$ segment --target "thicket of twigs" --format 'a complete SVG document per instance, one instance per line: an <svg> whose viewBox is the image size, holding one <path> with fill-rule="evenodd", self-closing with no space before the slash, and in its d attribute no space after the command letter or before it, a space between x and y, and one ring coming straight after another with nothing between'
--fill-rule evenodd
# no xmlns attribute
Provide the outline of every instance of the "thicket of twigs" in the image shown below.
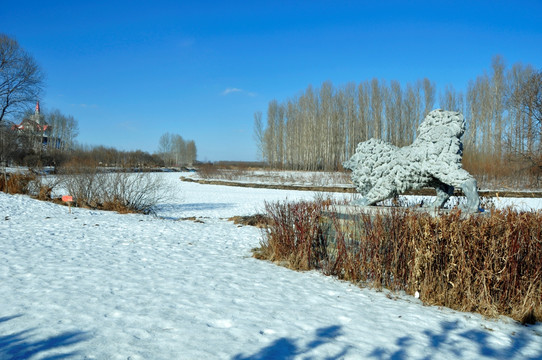
<svg viewBox="0 0 542 360"><path fill-rule="evenodd" d="M37 175L29 172L25 173L0 174L0 191L12 194L27 194L42 200L48 200L61 203L60 199L52 197L52 190L62 188L65 193L72 196L74 206L97 209L116 211L122 213L148 213L152 211L153 207L166 197L168 190L163 178L153 173L145 172L106 172L99 168L94 161L74 161L66 164L59 169L59 173L50 178L42 175Z"/></svg>
<svg viewBox="0 0 542 360"><path fill-rule="evenodd" d="M266 204L266 212L271 220L260 248L255 250L256 257L273 261L297 270L319 269L325 273L366 286L402 291L412 295L418 290L423 303L444 306L459 310L477 312L488 316L507 315L525 324L542 320L542 212L521 212L510 209L492 211L490 216L462 216L458 209L434 218L426 214L401 209L393 210L390 214L360 215L351 223L342 223L327 211L329 202L316 201L312 202Z"/></svg>

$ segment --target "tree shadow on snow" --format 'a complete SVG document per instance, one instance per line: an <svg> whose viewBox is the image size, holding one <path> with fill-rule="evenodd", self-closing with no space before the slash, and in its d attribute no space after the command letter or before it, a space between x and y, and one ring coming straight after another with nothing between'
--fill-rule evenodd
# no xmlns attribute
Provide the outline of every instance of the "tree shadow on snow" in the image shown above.
<svg viewBox="0 0 542 360"><path fill-rule="evenodd" d="M461 329L457 321L446 321L440 323L440 329L424 330L423 333L427 338L425 345L428 352L436 355L425 355L421 354L417 358L409 348L415 343L419 344L420 340L409 336L405 336L397 339L392 350L382 347L375 348L369 356L373 358L398 360L407 359L435 359L443 356L438 350L448 352L455 358L464 358L468 355L464 353L464 342L457 339L458 337L469 340L482 358L497 359L542 359L542 334L527 331L528 327L518 326L518 330L508 337L508 345L503 345L503 340L490 334L491 330ZM535 346L526 354L522 354L530 344Z"/></svg>
<svg viewBox="0 0 542 360"><path fill-rule="evenodd" d="M285 360L298 358L300 356L307 353L316 348L327 343L331 343L334 339L342 334L341 327L339 326L330 326L323 328L317 329L315 333L315 338L306 345L302 346L298 345L296 339L284 337L276 340L272 343L254 354L246 356L239 354L232 358L235 360ZM339 353L339 354L325 358L330 360L343 358L351 348L347 347Z"/></svg>
<svg viewBox="0 0 542 360"><path fill-rule="evenodd" d="M88 339L89 337L87 333L79 331L68 331L47 338L37 339L34 333L35 329L29 329L4 335L0 328L0 359L6 360L25 359L29 359L38 355L43 355L40 359L47 360L53 360L66 359L74 356L81 355L76 351L71 351L67 350L53 355L44 355L44 353L53 350L72 346ZM23 315L17 315L0 318L0 324L20 317Z"/></svg>

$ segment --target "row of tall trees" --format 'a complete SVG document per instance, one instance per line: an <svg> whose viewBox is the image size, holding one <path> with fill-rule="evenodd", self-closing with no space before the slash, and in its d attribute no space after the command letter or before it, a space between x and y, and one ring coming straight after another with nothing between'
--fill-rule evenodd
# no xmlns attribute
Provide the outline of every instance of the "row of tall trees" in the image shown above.
<svg viewBox="0 0 542 360"><path fill-rule="evenodd" d="M49 139L47 143L47 147L52 150L66 151L73 148L75 144L75 139L78 134L78 121L71 115L65 115L59 109L55 109L50 112L44 114L45 121L51 128L48 134Z"/></svg>
<svg viewBox="0 0 542 360"><path fill-rule="evenodd" d="M166 166L182 166L187 165L191 166L196 161L197 155L197 149L194 140L184 140L180 135L167 132L160 137L159 144L158 154L162 159Z"/></svg>
<svg viewBox="0 0 542 360"><path fill-rule="evenodd" d="M467 89L463 92L447 86L437 94L436 84L427 78L403 85L398 82L375 79L357 84L351 83L336 87L330 82L324 82L319 89L309 85L305 91L282 102L273 99L268 105L265 123L261 111L254 114L255 136L262 158L272 167L307 170L336 170L353 154L358 143L373 138L379 138L400 146L408 145L415 139L417 127L428 112L437 107L463 112L467 121L467 131L463 139L465 146L465 155L470 157L470 166L487 169L488 164L496 168L517 156L534 160L542 156L541 122L536 113L536 103L541 91L540 73L531 66L517 63L507 68L501 56L495 56L488 71L469 82Z"/></svg>
<svg viewBox="0 0 542 360"><path fill-rule="evenodd" d="M305 170L329 170L339 168L341 163L353 154L358 143L371 138L383 139L400 146L411 143L415 137L416 127L424 116L434 107L436 88L434 83L426 78L402 88L399 82L391 81L389 85L384 81L375 79L357 84L351 83L335 88L331 82L326 82L318 89L310 86L301 94L282 103L274 100L269 103L267 113L267 121L264 126L261 112L255 113L255 137L264 160L274 167L282 167Z"/></svg>

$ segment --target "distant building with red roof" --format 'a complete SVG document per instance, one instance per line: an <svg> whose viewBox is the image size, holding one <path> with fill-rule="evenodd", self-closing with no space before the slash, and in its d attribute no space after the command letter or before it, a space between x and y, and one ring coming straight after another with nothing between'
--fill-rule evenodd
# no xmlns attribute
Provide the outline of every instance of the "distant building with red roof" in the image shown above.
<svg viewBox="0 0 542 360"><path fill-rule="evenodd" d="M37 142L43 146L47 146L52 127L44 121L44 117L40 114L40 110L39 101L38 101L35 108L35 113L31 115L24 118L20 124L16 124L12 125L12 130L20 131L22 132L29 133L33 136L37 137L41 137L41 141Z"/></svg>

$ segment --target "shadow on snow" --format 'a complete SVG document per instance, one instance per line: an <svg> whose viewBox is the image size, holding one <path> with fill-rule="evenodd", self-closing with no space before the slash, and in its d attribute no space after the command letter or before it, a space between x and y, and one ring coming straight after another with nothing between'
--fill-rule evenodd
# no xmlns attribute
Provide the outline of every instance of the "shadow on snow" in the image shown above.
<svg viewBox="0 0 542 360"><path fill-rule="evenodd" d="M368 356L365 349L346 346L336 354L327 356L315 357L321 359L342 359L351 356L355 358L369 358L398 360L407 359L416 359L465 358L472 354L465 353L465 345L470 349L474 346L480 358L495 359L525 359L529 360L542 359L542 335L535 331L528 331L529 328L518 325L518 331L514 332L505 341L491 334L491 330L463 329L457 321L446 321L441 323L440 329L427 329L422 332L426 339L421 344L419 339L408 335L396 339L395 344L390 343L390 347L376 347ZM306 345L299 345L299 339L284 337L276 340L256 353L249 355L238 354L232 359L237 360L267 360L312 359L311 351L327 343L333 343L336 337L343 335L340 325L316 329L314 338ZM420 345L424 346L426 352L418 354L414 351L418 351ZM410 349L415 344L417 349Z"/></svg>
<svg viewBox="0 0 542 360"><path fill-rule="evenodd" d="M0 332L0 358L5 360L26 359L31 359L33 356L42 355L41 359L46 360L51 360L66 359L80 354L76 351L70 351L66 349L56 354L46 355L44 353L49 351L72 346L88 339L87 333L79 331L68 331L48 338L36 339L33 333L35 329L22 330L24 331L15 332L5 335ZM0 317L0 324L4 323L23 316L19 314L14 316Z"/></svg>
<svg viewBox="0 0 542 360"><path fill-rule="evenodd" d="M370 358L399 360L404 359L435 359L443 356L442 352L446 352L445 356L451 356L459 359L467 356L464 352L465 339L474 345L481 358L498 359L542 359L542 334L532 333L527 332L528 327L518 325L518 331L513 333L508 339L508 344L503 344L502 339L492 336L489 329L486 331L474 329L468 329L461 331L458 321L446 321L440 323L440 329L423 330L423 334L427 337L426 347L428 354L416 356L409 348L420 340L409 336L404 336L397 339L392 349L381 347L376 347L369 356ZM534 345L536 349L531 349L528 354L523 354L529 345Z"/></svg>
<svg viewBox="0 0 542 360"><path fill-rule="evenodd" d="M304 346L297 345L297 340L292 338L281 338L276 340L266 347L254 354L246 356L239 354L232 358L235 360L265 360L269 359L280 360L295 359L302 355L307 353L316 348L327 343L331 343L335 338L342 335L341 326L330 326L323 328L317 329L315 333L315 338L306 345ZM336 355L331 356L324 358L330 360L343 358L347 354L351 347L346 347Z"/></svg>

